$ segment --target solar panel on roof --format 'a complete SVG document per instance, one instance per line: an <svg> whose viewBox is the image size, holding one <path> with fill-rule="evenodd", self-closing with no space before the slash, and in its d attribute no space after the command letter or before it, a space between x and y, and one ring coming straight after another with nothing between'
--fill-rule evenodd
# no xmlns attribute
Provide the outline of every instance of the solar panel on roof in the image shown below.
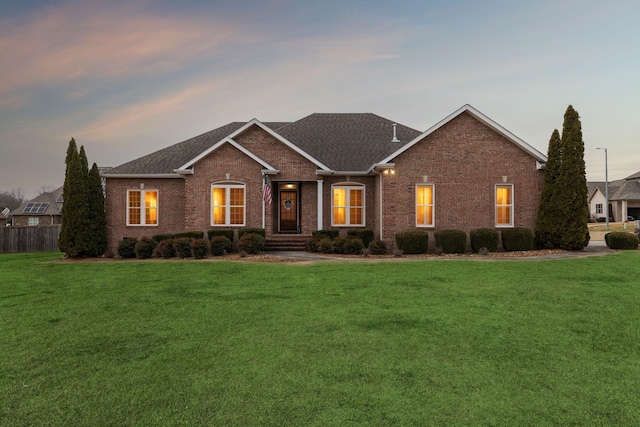
<svg viewBox="0 0 640 427"><path fill-rule="evenodd" d="M49 204L48 202L29 202L26 206L23 211L23 213L36 213L40 214L45 212Z"/></svg>
<svg viewBox="0 0 640 427"><path fill-rule="evenodd" d="M57 198L56 203L63 203L63 193L60 193L58 197Z"/></svg>

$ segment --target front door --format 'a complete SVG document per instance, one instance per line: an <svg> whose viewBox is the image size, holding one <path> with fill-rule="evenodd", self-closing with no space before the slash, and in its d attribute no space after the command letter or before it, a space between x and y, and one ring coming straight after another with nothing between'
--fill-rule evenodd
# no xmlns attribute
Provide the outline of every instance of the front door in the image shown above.
<svg viewBox="0 0 640 427"><path fill-rule="evenodd" d="M279 232L288 233L299 233L299 186L295 183L281 183L279 186Z"/></svg>

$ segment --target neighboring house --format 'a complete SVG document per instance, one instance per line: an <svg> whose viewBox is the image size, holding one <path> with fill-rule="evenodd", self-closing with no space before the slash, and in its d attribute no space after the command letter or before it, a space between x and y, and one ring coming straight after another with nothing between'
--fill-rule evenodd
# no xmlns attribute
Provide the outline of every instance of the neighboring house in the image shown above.
<svg viewBox="0 0 640 427"><path fill-rule="evenodd" d="M412 229L431 232L446 229L470 230L482 227L498 229L517 227L533 229L544 178L544 155L469 105L465 105L423 133L373 114L313 114L292 123L250 121L232 123L111 169L102 175L106 180L107 231L109 243L108 255L113 253L118 241L124 237L139 237L189 230L253 227L264 228L268 240L282 233L306 236L319 229L349 230L366 228L393 247L396 232Z"/></svg>
<svg viewBox="0 0 640 427"><path fill-rule="evenodd" d="M632 219L635 220L640 220L640 171L623 179L609 182L608 187L610 214L609 214L611 221L623 222ZM604 182L588 182L589 196L589 203L591 216L596 218L605 216L604 211L600 214L597 209L603 209L606 199L605 195L606 191Z"/></svg>
<svg viewBox="0 0 640 427"><path fill-rule="evenodd" d="M6 207L0 207L0 227L3 227L7 225L8 221L8 216L10 212L10 209Z"/></svg>
<svg viewBox="0 0 640 427"><path fill-rule="evenodd" d="M61 224L62 220L62 215L61 211L62 205L62 194L63 186L49 193L43 193L31 200L21 205L10 213L12 226L33 226L54 225Z"/></svg>

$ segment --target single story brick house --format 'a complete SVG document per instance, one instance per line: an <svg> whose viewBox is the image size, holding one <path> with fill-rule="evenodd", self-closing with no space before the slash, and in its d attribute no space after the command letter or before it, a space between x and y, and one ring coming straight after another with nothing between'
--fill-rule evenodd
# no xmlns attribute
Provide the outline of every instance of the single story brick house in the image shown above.
<svg viewBox="0 0 640 427"><path fill-rule="evenodd" d="M61 210L63 202L63 187L60 187L50 192L46 192L41 194L29 201L24 203L10 213L11 221L12 226L39 226L60 225L62 222L62 215Z"/></svg>
<svg viewBox="0 0 640 427"><path fill-rule="evenodd" d="M370 229L393 248L396 232L411 229L434 231L445 229L471 230L482 227L496 228L523 227L534 229L538 205L544 181L544 155L471 106L464 105L423 133L373 114L312 114L294 122L234 122L111 169L102 174L106 181L107 232L109 243L108 255L113 254L119 239L185 231L216 229L264 228L268 241L282 235L309 236L314 230L325 229L343 230Z"/></svg>

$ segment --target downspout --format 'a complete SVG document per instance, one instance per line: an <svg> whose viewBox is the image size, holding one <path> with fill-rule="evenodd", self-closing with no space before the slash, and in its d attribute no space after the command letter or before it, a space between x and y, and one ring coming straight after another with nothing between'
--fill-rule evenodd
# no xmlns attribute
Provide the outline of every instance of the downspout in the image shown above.
<svg viewBox="0 0 640 427"><path fill-rule="evenodd" d="M383 206L383 194L382 185L383 181L382 178L382 174L378 172L375 169L371 170L379 176L379 240L383 240L383 214L382 210Z"/></svg>

